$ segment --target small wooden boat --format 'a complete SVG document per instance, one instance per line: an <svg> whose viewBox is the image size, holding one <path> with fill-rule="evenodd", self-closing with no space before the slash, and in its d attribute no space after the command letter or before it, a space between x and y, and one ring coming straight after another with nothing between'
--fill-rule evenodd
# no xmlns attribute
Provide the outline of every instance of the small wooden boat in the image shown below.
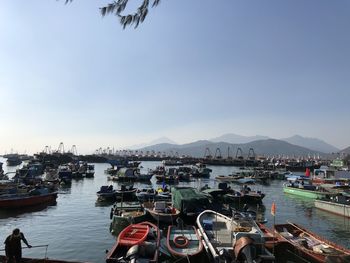
<svg viewBox="0 0 350 263"><path fill-rule="evenodd" d="M264 246L264 235L255 222L246 218L236 219L231 218L211 210L204 210L197 218L196 222L199 229L199 232L203 239L208 254L212 256L214 262L274 262L275 258Z"/></svg>
<svg viewBox="0 0 350 263"><path fill-rule="evenodd" d="M147 202L143 204L144 207L146 211L147 212L158 222L167 223L171 224L175 223L180 214L180 211L172 206L171 203L169 203L165 201L158 201L154 202Z"/></svg>
<svg viewBox="0 0 350 263"><path fill-rule="evenodd" d="M322 263L327 262L350 262L350 250L346 249L315 234L299 225L292 223L285 224L279 224L274 226L274 232L280 236L282 240L288 242L294 249L294 253L312 262Z"/></svg>
<svg viewBox="0 0 350 263"><path fill-rule="evenodd" d="M286 259L291 259L291 260L291 262L295 262L292 259L294 258L298 258L293 252L293 246L292 246L286 241L281 237L273 232L274 231L270 229L265 225L261 223L257 223L257 224L264 235L265 245L266 248L275 255L276 262L286 262Z"/></svg>
<svg viewBox="0 0 350 263"><path fill-rule="evenodd" d="M192 226L181 228L174 226L169 226L167 236L167 247L170 253L175 257L187 257L187 256L191 257L201 253L203 249L203 245L200 237L198 233L196 227Z"/></svg>
<svg viewBox="0 0 350 263"><path fill-rule="evenodd" d="M150 228L147 224L132 224L134 225L130 225L127 227L119 234L118 239L119 245L127 246L132 247L130 246L136 245L142 242L146 239L149 232Z"/></svg>
<svg viewBox="0 0 350 263"><path fill-rule="evenodd" d="M142 222L142 223L130 225L120 233L117 240L115 244L112 248L108 253L106 257L106 263L121 262L158 262L159 251L160 241L160 233L159 228L155 225L149 222Z"/></svg>

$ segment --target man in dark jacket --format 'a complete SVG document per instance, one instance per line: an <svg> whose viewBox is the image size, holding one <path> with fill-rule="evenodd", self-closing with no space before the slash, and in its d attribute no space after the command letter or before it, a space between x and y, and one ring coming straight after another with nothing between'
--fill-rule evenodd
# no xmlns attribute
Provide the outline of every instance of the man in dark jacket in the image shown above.
<svg viewBox="0 0 350 263"><path fill-rule="evenodd" d="M22 254L21 240L26 244L29 249L33 246L29 245L29 244L24 236L24 234L17 228L15 229L14 229L12 234L7 237L4 243L5 243L5 249L6 255L8 259L8 263L15 263L13 262L19 263L21 262Z"/></svg>

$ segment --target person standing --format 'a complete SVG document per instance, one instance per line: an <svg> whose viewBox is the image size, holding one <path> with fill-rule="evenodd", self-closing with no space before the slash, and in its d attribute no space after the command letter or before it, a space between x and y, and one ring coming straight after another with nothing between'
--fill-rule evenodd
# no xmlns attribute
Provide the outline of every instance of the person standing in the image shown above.
<svg viewBox="0 0 350 263"><path fill-rule="evenodd" d="M22 253L21 240L26 244L29 249L33 246L29 245L29 244L24 236L24 234L17 228L13 230L12 234L7 237L4 243L5 245L5 249L7 260L8 263L20 263L22 258Z"/></svg>

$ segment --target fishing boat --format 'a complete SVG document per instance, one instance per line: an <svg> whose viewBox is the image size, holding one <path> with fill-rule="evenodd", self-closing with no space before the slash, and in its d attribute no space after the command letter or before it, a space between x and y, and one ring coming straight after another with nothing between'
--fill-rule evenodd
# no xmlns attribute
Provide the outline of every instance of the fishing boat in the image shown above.
<svg viewBox="0 0 350 263"><path fill-rule="evenodd" d="M143 222L148 220L148 214L144 210L143 206L138 202L118 202L113 205L110 215L111 222L110 227L110 231L113 235L117 236L123 229L129 225Z"/></svg>
<svg viewBox="0 0 350 263"><path fill-rule="evenodd" d="M95 168L94 165L90 164L87 164L86 170L85 172L85 176L86 178L90 178L94 177L95 172Z"/></svg>
<svg viewBox="0 0 350 263"><path fill-rule="evenodd" d="M43 176L43 181L50 182L57 182L59 179L58 174L58 170L55 168L46 168Z"/></svg>
<svg viewBox="0 0 350 263"><path fill-rule="evenodd" d="M318 263L331 262L350 262L350 250L346 249L315 234L299 225L292 223L288 223L286 224L278 224L274 226L275 233L279 235L282 239L284 241L288 242L294 249L294 253L309 261Z"/></svg>
<svg viewBox="0 0 350 263"><path fill-rule="evenodd" d="M137 188L136 195L137 199L141 202L147 201L154 200L157 193L153 188L139 188L138 190Z"/></svg>
<svg viewBox="0 0 350 263"><path fill-rule="evenodd" d="M0 208L19 208L41 204L45 204L54 203L56 200L57 196L57 192L50 192L48 189L44 188L42 189L34 189L26 193L3 194L0 197Z"/></svg>
<svg viewBox="0 0 350 263"><path fill-rule="evenodd" d="M224 182L235 182L239 179L244 178L240 175L219 175L215 177L216 180Z"/></svg>
<svg viewBox="0 0 350 263"><path fill-rule="evenodd" d="M71 170L69 166L67 165L60 165L58 168L58 175L59 179L62 184L70 184L72 181L72 177L73 175Z"/></svg>
<svg viewBox="0 0 350 263"><path fill-rule="evenodd" d="M108 185L110 186L101 186L99 191L96 192L97 196L98 196L98 200L103 201L114 201L116 198L116 191L117 190L113 189L113 185Z"/></svg>
<svg viewBox="0 0 350 263"><path fill-rule="evenodd" d="M137 179L137 169L131 168L122 168L117 171L116 178L117 181L136 181Z"/></svg>
<svg viewBox="0 0 350 263"><path fill-rule="evenodd" d="M117 189L115 194L116 194L117 199L130 200L137 196L135 195L137 190L137 188L136 187L135 189L133 185L129 185L129 186L122 184L124 185L121 185L120 189Z"/></svg>
<svg viewBox="0 0 350 263"><path fill-rule="evenodd" d="M6 161L7 162L7 166L16 166L21 164L22 162L22 161L19 157L18 155L11 155L13 156L9 156Z"/></svg>
<svg viewBox="0 0 350 263"><path fill-rule="evenodd" d="M327 196L322 199L317 199L314 201L315 205L316 208L335 214L346 217L350 217L350 197L349 193L344 192L334 196Z"/></svg>
<svg viewBox="0 0 350 263"><path fill-rule="evenodd" d="M320 199L326 196L326 195L330 193L324 189L314 185L308 183L304 180L297 179L293 178L289 178L287 179L289 182L283 185L283 192L286 193L296 195L303 197L312 198L314 199L318 198Z"/></svg>
<svg viewBox="0 0 350 263"><path fill-rule="evenodd" d="M241 191L238 191L231 189L231 191L225 195L225 200L227 203L240 204L244 203L249 204L261 204L263 199L266 195L260 191L255 191L246 185L245 185L239 190Z"/></svg>
<svg viewBox="0 0 350 263"><path fill-rule="evenodd" d="M171 191L172 193L172 203L175 208L181 211L181 216L184 220L189 221L195 221L198 215L203 211L210 208L211 204L207 194L201 192L191 187L172 187Z"/></svg>
<svg viewBox="0 0 350 263"><path fill-rule="evenodd" d="M150 172L145 174L141 174L139 168L130 168L126 167L128 168L121 168L117 173L112 179L118 181L150 181L153 175L154 174Z"/></svg>
<svg viewBox="0 0 350 263"><path fill-rule="evenodd" d="M155 175L157 182L163 182L172 184L174 183L178 183L179 181L178 169L176 168L169 168L167 169L166 169L164 174L159 175Z"/></svg>
<svg viewBox="0 0 350 263"><path fill-rule="evenodd" d="M158 201L154 202L145 202L143 205L147 213L148 212L157 222L166 223L170 223L170 224L174 223L179 216L180 215L180 211L171 205L171 203L164 201Z"/></svg>
<svg viewBox="0 0 350 263"><path fill-rule="evenodd" d="M120 233L117 240L115 244L112 248L107 254L106 259L106 263L123 262L158 262L159 251L160 241L160 233L159 228L155 225L149 222L143 222L138 224L134 224L127 227Z"/></svg>
<svg viewBox="0 0 350 263"><path fill-rule="evenodd" d="M274 262L275 258L264 246L264 235L255 222L246 218L234 219L211 210L204 210L197 218L196 222L204 242L204 246L208 253L212 258L214 262Z"/></svg>
<svg viewBox="0 0 350 263"><path fill-rule="evenodd" d="M170 191L166 185L163 185L163 186L157 189L156 194L154 200L157 201L169 201L170 203L172 196L172 195Z"/></svg>
<svg viewBox="0 0 350 263"><path fill-rule="evenodd" d="M205 167L207 166L203 163L197 163L190 168L192 169L191 174L194 178L195 177L209 178L212 171L212 169Z"/></svg>
<svg viewBox="0 0 350 263"><path fill-rule="evenodd" d="M182 227L173 226L169 226L167 234L167 247L170 253L175 257L188 257L190 258L195 256L202 252L203 246L200 235L198 234L197 230L194 226Z"/></svg>
<svg viewBox="0 0 350 263"><path fill-rule="evenodd" d="M184 164L180 161L175 159L166 159L168 160L163 160L162 163L164 166L180 166Z"/></svg>
<svg viewBox="0 0 350 263"><path fill-rule="evenodd" d="M235 181L232 182L243 185L250 184L255 184L256 180L252 178L246 177L242 178L240 178Z"/></svg>

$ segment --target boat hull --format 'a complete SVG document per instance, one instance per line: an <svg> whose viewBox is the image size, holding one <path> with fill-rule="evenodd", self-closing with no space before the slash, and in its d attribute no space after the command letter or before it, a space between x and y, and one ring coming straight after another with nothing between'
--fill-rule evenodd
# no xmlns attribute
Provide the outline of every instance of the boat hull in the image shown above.
<svg viewBox="0 0 350 263"><path fill-rule="evenodd" d="M110 231L114 236L118 236L121 231L126 227L131 224L135 224L143 222L148 220L149 218L148 214L147 214L143 211L139 210L136 210L132 211L122 211L119 213L112 216L112 218L110 226Z"/></svg>
<svg viewBox="0 0 350 263"><path fill-rule="evenodd" d="M143 222L136 225L140 225L149 227L153 235L148 235L145 241L137 245L142 246L147 246L147 243L152 245L153 248L151 253L149 252L145 253L144 257L140 259L142 263L143 262L158 262L159 253L160 239L161 236L159 228L155 225L149 222ZM114 245L111 249L106 256L106 263L121 262L118 260L122 257L125 258L126 254L130 252L130 249L135 248L137 255L135 256L141 256L137 252L140 249L133 246L124 246L119 242L119 238L120 234L117 240Z"/></svg>
<svg viewBox="0 0 350 263"><path fill-rule="evenodd" d="M274 229L275 233L284 241L288 242L293 248L293 253L311 262L321 263L328 262L349 262L350 258L350 250L344 248L323 238L300 226L292 223L276 225L275 224ZM327 261L331 259L331 261Z"/></svg>
<svg viewBox="0 0 350 263"><path fill-rule="evenodd" d="M154 220L158 222L170 224L174 224L179 216L180 215L180 211L176 210L176 213L166 214L168 213L162 213L156 212L151 209L145 208L146 211L151 215Z"/></svg>
<svg viewBox="0 0 350 263"><path fill-rule="evenodd" d="M315 207L317 208L331 213L350 218L350 205L341 204L328 201L319 200L315 200Z"/></svg>
<svg viewBox="0 0 350 263"><path fill-rule="evenodd" d="M275 257L265 249L264 235L258 226L254 221L247 218L235 219L231 218L211 210L206 210L198 215L196 222L199 229L199 233L203 239L205 249L211 256L213 262L275 262ZM253 250L255 251L254 256L248 252ZM230 261L226 261L226 256L230 257ZM245 257L247 260L243 261Z"/></svg>
<svg viewBox="0 0 350 263"><path fill-rule="evenodd" d="M314 198L312 199L321 198L328 194L325 192L313 191L307 190L300 188L291 187L287 186L284 186L283 189L284 193L286 193L300 196L308 198Z"/></svg>
<svg viewBox="0 0 350 263"><path fill-rule="evenodd" d="M40 204L44 204L53 203L56 201L57 196L57 192L53 192L53 193L29 196L22 197L8 198L1 198L0 201L0 208L18 208L32 206Z"/></svg>

